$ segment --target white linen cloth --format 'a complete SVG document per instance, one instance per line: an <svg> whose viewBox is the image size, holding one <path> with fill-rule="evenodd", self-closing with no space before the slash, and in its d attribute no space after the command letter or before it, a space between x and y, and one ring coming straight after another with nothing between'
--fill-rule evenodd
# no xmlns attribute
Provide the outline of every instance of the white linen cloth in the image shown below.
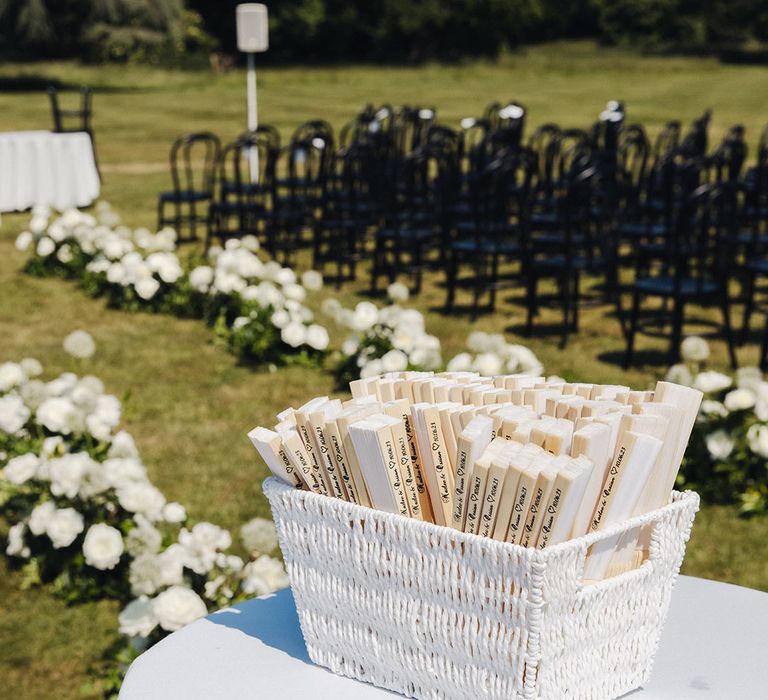
<svg viewBox="0 0 768 700"><path fill-rule="evenodd" d="M214 613L183 628L144 653L131 665L120 693L120 700L194 700L211 698L273 700L395 700L401 696L364 683L335 675L309 661L290 589L253 600ZM622 697L634 700L765 700L768 687L765 622L768 617L768 594L723 583L682 576L678 578L649 684Z"/></svg>
<svg viewBox="0 0 768 700"><path fill-rule="evenodd" d="M86 132L57 133L46 131L22 131L18 132L0 132L0 212L23 211L35 206L49 206L61 211L73 207L83 207L92 203L99 195L100 185L91 139Z"/></svg>

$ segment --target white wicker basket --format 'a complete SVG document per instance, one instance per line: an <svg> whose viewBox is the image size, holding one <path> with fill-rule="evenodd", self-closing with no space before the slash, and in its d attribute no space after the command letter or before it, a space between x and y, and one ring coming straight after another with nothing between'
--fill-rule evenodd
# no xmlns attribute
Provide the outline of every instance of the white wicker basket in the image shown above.
<svg viewBox="0 0 768 700"><path fill-rule="evenodd" d="M647 679L699 500L695 492L675 493L670 505L606 530L542 550L528 549L389 514L289 487L273 478L263 484L272 508L308 652L313 661L335 672L418 698L450 699L467 698L562 700L566 698L605 699L617 697L641 685ZM580 581L588 546L601 539L642 525L653 525L649 558L638 568L590 586Z"/></svg>

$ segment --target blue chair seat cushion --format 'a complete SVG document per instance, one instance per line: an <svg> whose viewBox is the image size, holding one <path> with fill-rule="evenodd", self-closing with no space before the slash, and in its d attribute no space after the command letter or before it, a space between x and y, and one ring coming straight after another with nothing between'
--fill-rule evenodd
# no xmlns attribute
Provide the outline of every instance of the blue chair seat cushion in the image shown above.
<svg viewBox="0 0 768 700"><path fill-rule="evenodd" d="M633 285L634 289L644 294L659 296L674 296L676 292L675 278L668 276L638 278ZM683 297L694 298L715 295L719 290L718 285L713 281L689 278L682 278L679 283L679 294Z"/></svg>
<svg viewBox="0 0 768 700"><path fill-rule="evenodd" d="M160 192L159 197L160 201L165 202L192 202L205 201L211 199L211 193L203 191L189 190L182 190L178 191L172 191Z"/></svg>

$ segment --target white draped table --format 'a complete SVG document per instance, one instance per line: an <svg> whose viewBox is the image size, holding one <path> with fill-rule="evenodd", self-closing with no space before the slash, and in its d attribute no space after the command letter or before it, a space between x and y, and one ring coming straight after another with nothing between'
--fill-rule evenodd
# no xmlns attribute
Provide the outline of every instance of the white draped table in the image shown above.
<svg viewBox="0 0 768 700"><path fill-rule="evenodd" d="M217 612L174 633L138 658L131 666L120 693L120 700L191 700L212 698L274 700L393 700L400 696L332 673L312 663L307 655L290 589L254 600ZM624 697L628 700L765 700L768 696L768 594L727 584L680 576L676 585L649 684Z"/></svg>
<svg viewBox="0 0 768 700"><path fill-rule="evenodd" d="M89 205L99 196L100 183L90 136L84 132L57 133L46 131L22 131L18 132L0 132L0 212L23 211L35 206L49 206L58 210Z"/></svg>

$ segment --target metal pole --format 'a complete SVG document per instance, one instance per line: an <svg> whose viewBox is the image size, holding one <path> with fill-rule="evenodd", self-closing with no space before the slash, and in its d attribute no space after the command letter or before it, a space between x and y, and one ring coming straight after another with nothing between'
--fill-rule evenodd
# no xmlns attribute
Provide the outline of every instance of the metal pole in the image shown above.
<svg viewBox="0 0 768 700"><path fill-rule="evenodd" d="M258 126L255 57L255 53L247 53L247 107L248 131L255 132ZM257 183L259 174L258 159L258 149L252 148L249 151L249 157L251 182Z"/></svg>

